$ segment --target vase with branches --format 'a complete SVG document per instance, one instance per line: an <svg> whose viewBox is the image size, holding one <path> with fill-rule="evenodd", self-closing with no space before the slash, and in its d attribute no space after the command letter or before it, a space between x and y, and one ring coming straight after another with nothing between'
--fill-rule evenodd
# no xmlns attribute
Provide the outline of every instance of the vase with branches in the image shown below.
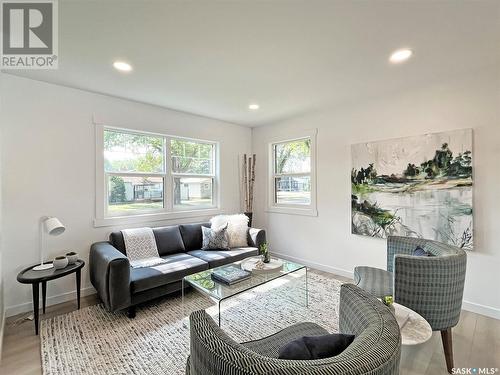
<svg viewBox="0 0 500 375"><path fill-rule="evenodd" d="M243 174L243 179L242 183L243 187L244 206L245 214L249 219L249 226L253 225L252 224L253 210L254 189L255 177L255 169L256 155L248 156L245 153L243 156L243 164L242 168Z"/></svg>

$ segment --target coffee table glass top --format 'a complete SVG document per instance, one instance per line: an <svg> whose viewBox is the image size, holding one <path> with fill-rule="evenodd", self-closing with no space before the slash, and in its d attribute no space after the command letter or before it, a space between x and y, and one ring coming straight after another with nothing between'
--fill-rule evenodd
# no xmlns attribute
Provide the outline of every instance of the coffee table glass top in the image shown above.
<svg viewBox="0 0 500 375"><path fill-rule="evenodd" d="M290 274L301 269L305 269L306 266L296 263L281 259L280 259L283 263L282 269L267 273L252 273L249 279L236 283L230 286L223 283L212 280L211 275L213 271L225 267L227 265L204 271L184 277L184 281L205 294L219 301L251 289L270 281ZM231 265L241 265L242 261L231 263Z"/></svg>

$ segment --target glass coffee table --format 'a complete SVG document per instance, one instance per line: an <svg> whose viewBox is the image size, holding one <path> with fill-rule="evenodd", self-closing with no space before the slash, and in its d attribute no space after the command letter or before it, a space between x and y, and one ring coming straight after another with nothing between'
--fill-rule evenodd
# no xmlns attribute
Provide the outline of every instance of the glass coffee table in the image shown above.
<svg viewBox="0 0 500 375"><path fill-rule="evenodd" d="M183 316L185 316L184 307L184 290L185 286L189 285L217 303L218 307L218 325L221 326L221 305L222 301L245 292L272 281L299 272L303 273L305 290L305 306L308 307L307 267L297 263L272 257L273 259L281 261L283 263L282 267L271 272L252 272L250 278L232 285L228 285L223 283L212 280L211 275L214 270L232 265L240 267L244 260L208 270L187 276L182 279L182 308Z"/></svg>

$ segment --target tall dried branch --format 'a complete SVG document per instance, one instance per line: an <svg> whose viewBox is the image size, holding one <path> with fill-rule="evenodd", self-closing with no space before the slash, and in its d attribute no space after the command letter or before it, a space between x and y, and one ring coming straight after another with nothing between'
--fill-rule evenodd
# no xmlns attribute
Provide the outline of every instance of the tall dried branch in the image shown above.
<svg viewBox="0 0 500 375"><path fill-rule="evenodd" d="M249 188L249 212L252 212L253 208L254 190L255 174L256 156L257 155L253 154L251 164L251 170Z"/></svg>
<svg viewBox="0 0 500 375"><path fill-rule="evenodd" d="M245 210L247 210L248 204L248 184L247 165L247 154L244 154L243 159L243 180L244 200L244 204Z"/></svg>
<svg viewBox="0 0 500 375"><path fill-rule="evenodd" d="M248 197L247 201L246 212L251 212L251 202L250 198L251 190L251 173L252 163L252 159L250 156L248 159L248 174L247 191Z"/></svg>

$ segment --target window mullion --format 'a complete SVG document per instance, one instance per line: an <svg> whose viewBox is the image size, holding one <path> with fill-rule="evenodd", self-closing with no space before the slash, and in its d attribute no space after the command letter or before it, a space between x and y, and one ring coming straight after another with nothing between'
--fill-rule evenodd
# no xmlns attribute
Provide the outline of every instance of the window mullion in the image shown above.
<svg viewBox="0 0 500 375"><path fill-rule="evenodd" d="M118 176L139 177L162 177L166 174L163 172L159 173L143 172L103 172L105 173L109 176Z"/></svg>
<svg viewBox="0 0 500 375"><path fill-rule="evenodd" d="M108 216L109 208L109 176L108 178L109 174L106 172L104 172L104 186L105 192L104 196L105 200L104 205L104 215L105 217Z"/></svg>
<svg viewBox="0 0 500 375"><path fill-rule="evenodd" d="M172 138L166 137L165 139L166 145L164 149L165 151L165 164L166 162L165 169L166 175L164 187L165 200L164 207L167 212L173 212L174 190L174 184L172 167L173 165L172 161L171 142Z"/></svg>
<svg viewBox="0 0 500 375"><path fill-rule="evenodd" d="M298 177L311 176L311 172L302 172L300 173L276 173L275 172L274 177Z"/></svg>

